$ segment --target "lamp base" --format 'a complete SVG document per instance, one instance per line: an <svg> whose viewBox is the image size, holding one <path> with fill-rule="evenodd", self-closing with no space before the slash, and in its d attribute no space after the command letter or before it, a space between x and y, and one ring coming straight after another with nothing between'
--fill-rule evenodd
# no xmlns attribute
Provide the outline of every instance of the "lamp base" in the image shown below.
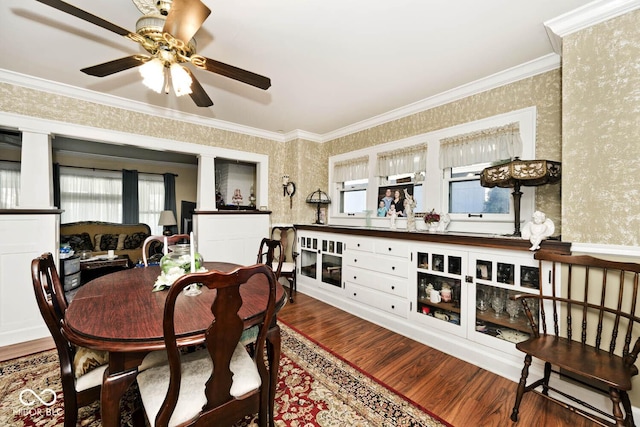
<svg viewBox="0 0 640 427"><path fill-rule="evenodd" d="M169 227L164 227L163 234L165 236L171 236L172 234L172 233Z"/></svg>

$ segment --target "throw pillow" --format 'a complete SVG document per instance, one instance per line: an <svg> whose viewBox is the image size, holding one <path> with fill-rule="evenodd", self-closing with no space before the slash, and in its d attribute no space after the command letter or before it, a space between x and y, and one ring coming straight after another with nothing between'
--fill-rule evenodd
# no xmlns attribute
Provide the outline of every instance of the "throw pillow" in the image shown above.
<svg viewBox="0 0 640 427"><path fill-rule="evenodd" d="M94 250L94 245L92 241L91 237L88 233L84 232L84 233L68 235L61 235L60 239L61 243L68 243L71 248L74 252L79 253L84 250Z"/></svg>
<svg viewBox="0 0 640 427"><path fill-rule="evenodd" d="M77 347L76 350L73 362L75 377L78 378L90 371L98 367L108 363L108 352L104 351L94 350L83 347Z"/></svg>
<svg viewBox="0 0 640 427"><path fill-rule="evenodd" d="M118 237L116 250L120 250L124 249L124 242L127 236L126 234L119 234Z"/></svg>
<svg viewBox="0 0 640 427"><path fill-rule="evenodd" d="M118 241L119 235L117 234L95 234L95 245L94 250L99 251L116 250L118 245Z"/></svg>
<svg viewBox="0 0 640 427"><path fill-rule="evenodd" d="M145 240L149 235L144 232L137 232L132 234L125 237L124 242L124 249L134 249L142 247Z"/></svg>

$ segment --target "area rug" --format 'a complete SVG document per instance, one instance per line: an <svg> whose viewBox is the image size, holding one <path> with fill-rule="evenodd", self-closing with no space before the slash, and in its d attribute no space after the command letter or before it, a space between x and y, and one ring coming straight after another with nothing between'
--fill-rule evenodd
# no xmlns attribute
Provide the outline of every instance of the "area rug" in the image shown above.
<svg viewBox="0 0 640 427"><path fill-rule="evenodd" d="M378 426L382 427L411 426L451 426L449 424L380 383L292 328L280 323L282 334L282 352L275 404L275 422L278 427L349 426ZM0 426L63 426L63 406L57 352L51 350L0 363ZM99 403L97 402L80 410L79 424L88 427L100 427ZM140 404L136 389L131 389L122 402L123 425L131 425L130 411ZM237 425L242 427L255 425L255 419L248 418ZM26 407L23 402L31 403L37 399L36 405Z"/></svg>

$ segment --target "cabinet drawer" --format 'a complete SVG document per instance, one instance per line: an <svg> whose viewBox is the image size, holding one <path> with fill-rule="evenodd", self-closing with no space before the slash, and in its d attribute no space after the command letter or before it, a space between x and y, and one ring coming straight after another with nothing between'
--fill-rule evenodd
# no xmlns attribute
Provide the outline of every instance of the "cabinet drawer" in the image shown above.
<svg viewBox="0 0 640 427"><path fill-rule="evenodd" d="M73 274L64 276L64 291L68 291L77 287L80 286L81 282L80 272L79 271Z"/></svg>
<svg viewBox="0 0 640 427"><path fill-rule="evenodd" d="M395 295L401 298L407 298L407 280L396 276L392 276L361 269L349 266L347 266L343 275L343 280L359 285L366 288L375 289L384 292L388 294Z"/></svg>
<svg viewBox="0 0 640 427"><path fill-rule="evenodd" d="M358 253L350 252L346 257L346 264L356 267L405 278L408 278L408 261L406 260L394 257L384 257L366 253Z"/></svg>
<svg viewBox="0 0 640 427"><path fill-rule="evenodd" d="M76 256L71 258L60 260L63 264L63 274L66 275L70 275L76 273L80 270L80 257Z"/></svg>
<svg viewBox="0 0 640 427"><path fill-rule="evenodd" d="M347 242L347 249L350 250L369 252L374 252L374 240L365 238L350 238Z"/></svg>
<svg viewBox="0 0 640 427"><path fill-rule="evenodd" d="M387 255L401 257L407 259L409 256L409 246L407 243L400 241L387 240L385 241L375 241L375 252L382 255Z"/></svg>
<svg viewBox="0 0 640 427"><path fill-rule="evenodd" d="M404 318L408 318L408 301L381 293L374 290L361 287L351 283L347 283L345 287L347 297L358 302Z"/></svg>

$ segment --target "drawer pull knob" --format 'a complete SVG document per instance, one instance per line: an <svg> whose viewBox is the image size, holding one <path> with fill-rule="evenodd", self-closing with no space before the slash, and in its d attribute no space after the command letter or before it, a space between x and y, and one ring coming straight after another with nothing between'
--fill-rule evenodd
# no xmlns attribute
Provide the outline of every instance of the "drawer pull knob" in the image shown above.
<svg viewBox="0 0 640 427"><path fill-rule="evenodd" d="M355 293L353 293L354 298L357 294Z"/></svg>
<svg viewBox="0 0 640 427"><path fill-rule="evenodd" d="M393 305L390 307L393 309L395 309L395 306Z"/></svg>
<svg viewBox="0 0 640 427"><path fill-rule="evenodd" d="M392 251L392 248L390 247L389 246L388 251Z"/></svg>
<svg viewBox="0 0 640 427"><path fill-rule="evenodd" d="M357 278L357 276L353 276L354 280L358 279Z"/></svg>
<svg viewBox="0 0 640 427"><path fill-rule="evenodd" d="M391 289L394 290L395 288L395 286L391 286Z"/></svg>
<svg viewBox="0 0 640 427"><path fill-rule="evenodd" d="M354 259L354 262L357 262L357 259Z"/></svg>
<svg viewBox="0 0 640 427"><path fill-rule="evenodd" d="M392 266L392 270L395 270L395 266Z"/></svg>
<svg viewBox="0 0 640 427"><path fill-rule="evenodd" d="M360 247L360 244L358 242L357 246Z"/></svg>

